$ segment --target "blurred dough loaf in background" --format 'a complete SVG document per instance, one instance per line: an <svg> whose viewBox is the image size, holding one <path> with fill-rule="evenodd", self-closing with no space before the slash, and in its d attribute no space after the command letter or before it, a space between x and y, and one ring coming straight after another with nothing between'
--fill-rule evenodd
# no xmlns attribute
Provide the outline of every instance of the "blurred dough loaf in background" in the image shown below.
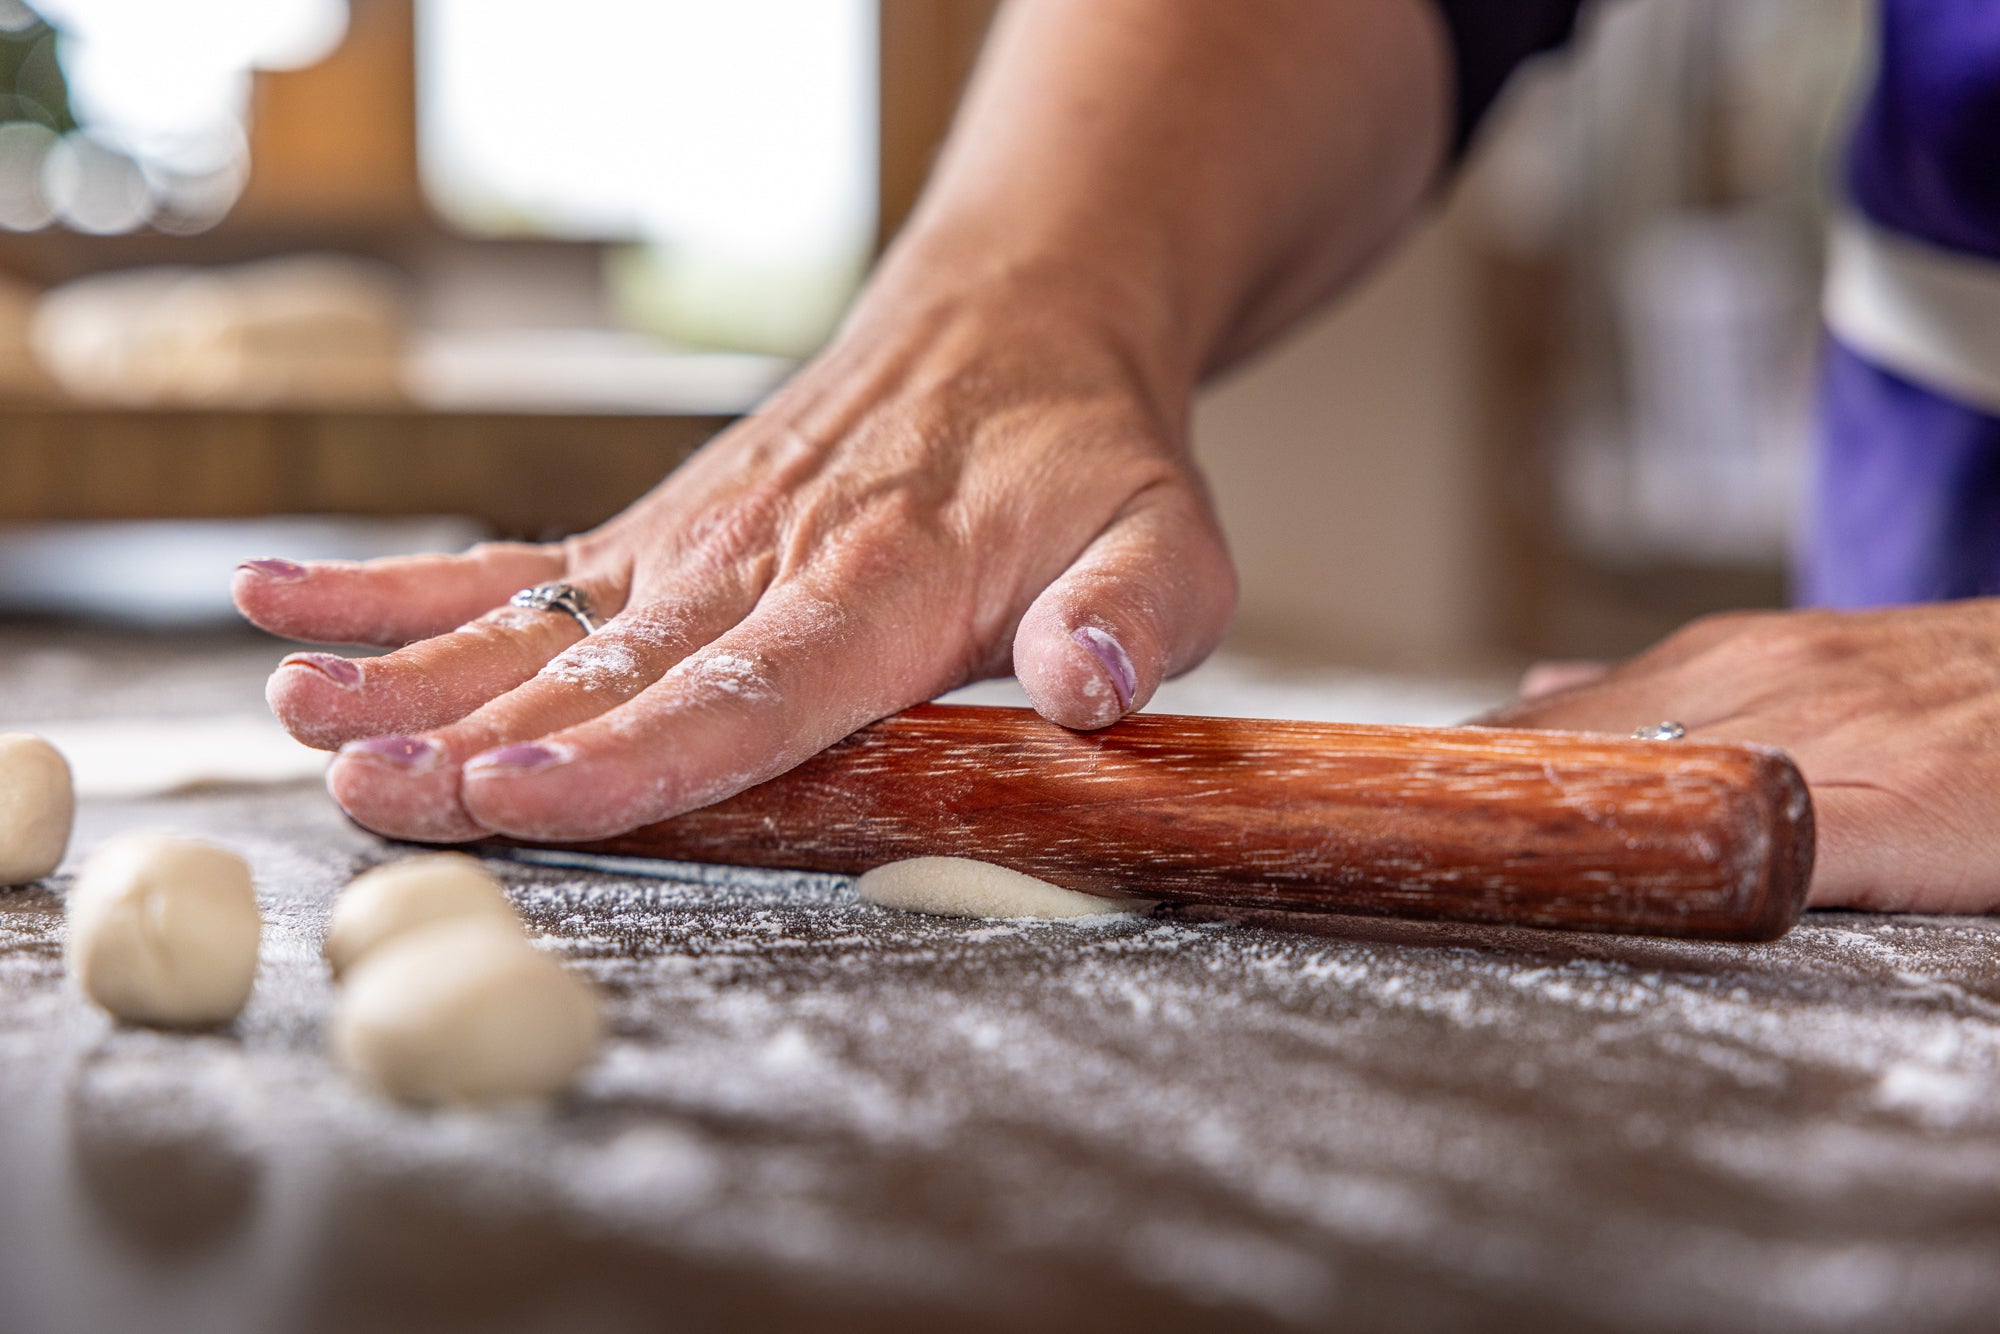
<svg viewBox="0 0 2000 1334"><path fill-rule="evenodd" d="M55 388L32 352L31 329L40 298L37 289L8 275L0 275L0 395L33 399L48 396Z"/></svg>
<svg viewBox="0 0 2000 1334"><path fill-rule="evenodd" d="M134 405L215 405L378 402L398 400L409 322L400 279L388 266L346 256L315 253L224 267L162 267L119 271L82 278L49 291L34 310L29 332L35 358L64 390L79 398Z"/></svg>

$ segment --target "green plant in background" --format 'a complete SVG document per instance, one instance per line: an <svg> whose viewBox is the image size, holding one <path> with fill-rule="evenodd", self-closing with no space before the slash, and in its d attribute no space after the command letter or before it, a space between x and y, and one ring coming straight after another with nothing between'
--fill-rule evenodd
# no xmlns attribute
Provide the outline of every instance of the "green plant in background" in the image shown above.
<svg viewBox="0 0 2000 1334"><path fill-rule="evenodd" d="M0 0L0 91L0 125L17 122L37 124L60 136L78 127L70 107L67 86L57 58L57 34L46 21L19 0Z"/></svg>

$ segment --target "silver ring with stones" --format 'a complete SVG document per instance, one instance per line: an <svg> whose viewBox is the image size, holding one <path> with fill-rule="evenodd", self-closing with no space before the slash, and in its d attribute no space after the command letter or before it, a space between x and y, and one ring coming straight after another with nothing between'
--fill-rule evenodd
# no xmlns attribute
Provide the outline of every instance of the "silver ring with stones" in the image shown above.
<svg viewBox="0 0 2000 1334"><path fill-rule="evenodd" d="M552 580L512 594L510 605L528 610L561 612L575 618L587 636L596 632L604 623L597 618L588 594L574 585Z"/></svg>
<svg viewBox="0 0 2000 1334"><path fill-rule="evenodd" d="M1633 739L1656 741L1673 741L1683 739L1687 734L1687 728L1680 722L1668 720L1656 724L1639 728L1632 733Z"/></svg>

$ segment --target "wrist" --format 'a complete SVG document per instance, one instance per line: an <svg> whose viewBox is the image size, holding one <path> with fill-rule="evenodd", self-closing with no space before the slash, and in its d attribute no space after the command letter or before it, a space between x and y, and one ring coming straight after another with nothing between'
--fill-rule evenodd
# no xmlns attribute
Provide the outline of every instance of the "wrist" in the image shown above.
<svg viewBox="0 0 2000 1334"><path fill-rule="evenodd" d="M836 343L875 342L900 330L924 330L962 342L1002 365L1045 377L1055 386L1120 377L1145 398L1152 413L1177 426L1185 416L1208 352L1176 307L1167 284L1150 280L1131 255L1111 256L1099 245L1034 244L1016 231L984 224L958 225L919 219L895 241L852 308Z"/></svg>

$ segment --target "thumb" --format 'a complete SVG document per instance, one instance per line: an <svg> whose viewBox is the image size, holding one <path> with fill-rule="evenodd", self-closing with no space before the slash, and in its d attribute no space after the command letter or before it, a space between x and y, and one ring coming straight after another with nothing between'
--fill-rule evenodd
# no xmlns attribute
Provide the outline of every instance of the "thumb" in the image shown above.
<svg viewBox="0 0 2000 1334"><path fill-rule="evenodd" d="M1164 678L1188 669L1210 653L1225 633L1235 608L1236 579L1223 537L1212 513L1196 493L1175 486L1146 492L1134 500L1031 605L1016 631L1013 653L1015 673L1036 709L1051 721L1076 729L1101 728L1145 704Z"/></svg>

